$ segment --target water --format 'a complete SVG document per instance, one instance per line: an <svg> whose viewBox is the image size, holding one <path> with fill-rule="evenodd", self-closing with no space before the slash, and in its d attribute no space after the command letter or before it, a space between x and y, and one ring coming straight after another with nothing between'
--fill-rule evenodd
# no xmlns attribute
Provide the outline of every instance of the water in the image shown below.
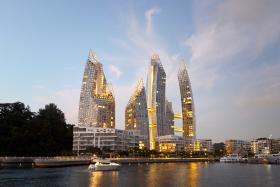
<svg viewBox="0 0 280 187"><path fill-rule="evenodd" d="M244 186L280 186L280 165L259 165L247 164L213 163L155 163L157 164L123 165L119 171L95 172L89 172L86 166L59 168L47 168L41 169L37 168L33 169L0 169L0 186L24 186L28 187L39 186L60 187L64 186L83 187L91 187L102 186L109 187L113 186L130 187L151 187L162 186L166 187L175 186L187 186L194 187L199 186L220 187L218 186L225 187L236 186L240 187Z"/></svg>

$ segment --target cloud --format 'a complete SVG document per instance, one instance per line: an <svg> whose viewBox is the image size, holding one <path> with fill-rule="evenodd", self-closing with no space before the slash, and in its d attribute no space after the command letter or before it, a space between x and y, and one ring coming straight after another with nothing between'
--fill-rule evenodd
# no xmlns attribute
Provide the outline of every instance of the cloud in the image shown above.
<svg viewBox="0 0 280 187"><path fill-rule="evenodd" d="M47 88L45 86L40 84L35 84L37 85L33 85L32 88L34 89L43 90Z"/></svg>
<svg viewBox="0 0 280 187"><path fill-rule="evenodd" d="M119 78L122 74L122 73L118 67L114 65L110 64L112 65L108 65L110 66L108 67L110 72L111 73L117 78Z"/></svg>
<svg viewBox="0 0 280 187"><path fill-rule="evenodd" d="M193 9L196 29L193 34L185 40L185 45L191 51L190 68L192 84L196 87L199 100L196 99L198 132L201 137L208 137L210 132L213 138L218 136L220 140L232 137L246 137L250 139L253 135L260 136L279 130L278 124L279 118L274 112L279 109L280 89L279 85L280 75L280 58L279 53L274 51L279 50L280 32L280 26L279 24L280 14L279 10L280 2L275 0L264 1L260 0L250 0L246 1L238 0L229 0L225 1L215 1L214 3L205 1L195 1ZM210 126L216 131L209 132Z"/></svg>
<svg viewBox="0 0 280 187"><path fill-rule="evenodd" d="M152 18L155 14L160 12L160 9L158 8L152 8L148 10L145 12L145 15L147 23L146 29L147 33L151 33L152 31Z"/></svg>
<svg viewBox="0 0 280 187"><path fill-rule="evenodd" d="M116 120L117 128L124 128L124 115L125 107L132 93L134 87L140 78L143 78L146 82L147 73L150 62L151 55L155 53L159 54L162 63L167 74L167 90L166 90L168 99L173 102L173 106L175 107L175 111L180 111L178 102L180 101L179 94L179 90L177 76L177 72L179 67L180 59L179 61L180 55L179 53L172 54L168 49L168 46L153 29L153 21L154 15L160 12L160 8L153 7L145 11L145 22L141 22L142 18L137 18L133 11L127 11L130 12L130 16L125 16L124 26L125 38L123 39L112 39L113 43L123 50L127 51L128 57L123 62L129 63L129 65L132 69L128 70L134 72L127 82L115 82L113 86L115 91L116 101Z"/></svg>
<svg viewBox="0 0 280 187"><path fill-rule="evenodd" d="M232 65L236 66L252 62L260 56L266 48L278 42L280 38L280 25L278 24L280 16L279 8L280 6L280 2L275 0L266 1L258 0L250 0L246 1L238 0L230 0L217 3L215 7L208 10L204 16L208 18L207 20L197 19L195 17L197 27L195 32L185 40L185 45L190 48L192 54L191 58L192 68L195 72L195 76L197 72L202 72L206 75L210 74L212 76L216 74L222 68L226 65ZM195 3L195 12L200 12L203 14L205 10L205 2L201 1ZM203 80L199 80L199 77L194 77L200 82L204 82ZM217 75L214 81L220 79Z"/></svg>

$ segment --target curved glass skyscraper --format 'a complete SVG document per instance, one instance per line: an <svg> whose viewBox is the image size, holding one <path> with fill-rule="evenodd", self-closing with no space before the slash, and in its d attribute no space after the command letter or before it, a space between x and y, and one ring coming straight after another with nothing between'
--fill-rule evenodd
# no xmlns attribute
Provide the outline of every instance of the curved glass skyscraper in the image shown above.
<svg viewBox="0 0 280 187"><path fill-rule="evenodd" d="M165 103L166 95L165 97L166 81L166 74L160 60L159 56L156 54L154 54L151 59L151 63L149 67L148 77L147 82L147 101L149 121L150 131L150 137L149 135L150 141L150 149L155 149L155 137L165 135L164 130L164 126L166 125L165 120L165 111L166 107Z"/></svg>
<svg viewBox="0 0 280 187"><path fill-rule="evenodd" d="M79 126L86 126L108 128L115 128L115 102L113 94L112 87L107 84L102 65L97 58L95 53L90 49L89 55L85 69L83 78L82 82L82 86L80 95L79 112Z"/></svg>
<svg viewBox="0 0 280 187"><path fill-rule="evenodd" d="M178 76L180 90L181 98L182 111L183 123L183 136L187 138L195 139L196 137L196 130L195 111L193 97L190 80L189 77L186 66L185 64L182 64L179 69Z"/></svg>
<svg viewBox="0 0 280 187"><path fill-rule="evenodd" d="M125 109L125 129L128 130L134 131L136 134L140 134L143 138L146 147L148 147L149 129L148 113L147 108L146 91L143 82L142 78L138 83L134 90L130 99Z"/></svg>

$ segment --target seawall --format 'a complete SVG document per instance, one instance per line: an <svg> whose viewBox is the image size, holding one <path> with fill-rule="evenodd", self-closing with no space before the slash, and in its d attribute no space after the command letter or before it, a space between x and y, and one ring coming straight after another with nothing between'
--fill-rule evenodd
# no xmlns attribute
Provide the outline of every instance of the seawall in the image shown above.
<svg viewBox="0 0 280 187"><path fill-rule="evenodd" d="M118 163L125 164L142 163L169 163L186 162L203 162L214 161L214 160L207 158L114 158L109 160Z"/></svg>
<svg viewBox="0 0 280 187"><path fill-rule="evenodd" d="M89 165L90 163L90 157L3 157L1 158L0 159L0 167L5 168L32 168L36 167L36 168L59 167L76 166L85 165ZM214 161L213 159L205 158L111 158L110 160L117 163L123 164L127 164L150 163L161 163L182 162L203 162Z"/></svg>

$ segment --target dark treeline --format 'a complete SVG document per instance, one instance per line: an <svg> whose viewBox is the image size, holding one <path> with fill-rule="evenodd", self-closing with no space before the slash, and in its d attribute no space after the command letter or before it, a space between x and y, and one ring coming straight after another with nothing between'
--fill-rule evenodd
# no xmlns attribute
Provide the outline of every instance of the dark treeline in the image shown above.
<svg viewBox="0 0 280 187"><path fill-rule="evenodd" d="M53 156L70 154L72 150L73 133L72 129L72 125L66 124L64 114L61 110L59 110L55 104L46 105L44 109L40 109L37 113L31 112L29 107L19 102L14 103L0 104L0 156Z"/></svg>

